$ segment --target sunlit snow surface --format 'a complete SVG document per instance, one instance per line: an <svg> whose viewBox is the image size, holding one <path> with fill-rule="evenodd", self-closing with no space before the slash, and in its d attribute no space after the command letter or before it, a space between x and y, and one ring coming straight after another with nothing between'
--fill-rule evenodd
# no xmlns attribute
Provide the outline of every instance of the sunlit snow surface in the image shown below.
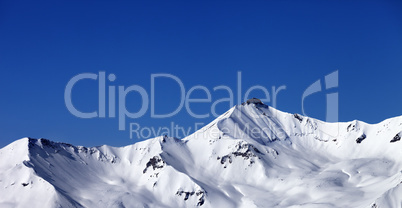
<svg viewBox="0 0 402 208"><path fill-rule="evenodd" d="M284 113L262 104L242 104L234 107L211 123L187 138L181 140L163 136L120 148L105 146L89 148L62 143L57 143L43 139L38 140L26 138L16 141L0 150L0 207L211 207L318 207L352 207L370 207L402 208L402 143L400 139L402 128L402 117L391 118L380 123L372 125L357 121L342 123L328 123L295 114Z"/></svg>

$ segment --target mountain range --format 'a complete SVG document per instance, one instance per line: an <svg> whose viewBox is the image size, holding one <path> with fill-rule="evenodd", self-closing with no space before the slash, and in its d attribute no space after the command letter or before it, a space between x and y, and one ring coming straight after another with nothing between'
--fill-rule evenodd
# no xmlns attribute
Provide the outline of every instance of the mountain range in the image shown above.
<svg viewBox="0 0 402 208"><path fill-rule="evenodd" d="M243 207L247 208L260 207L301 207L316 208L336 207L349 208L402 207L402 116L388 119L376 124L368 124L357 120L349 122L329 123L301 115L282 112L257 101L254 101L235 106L209 124L186 138L178 139L164 135L123 147L100 146L96 147L83 147L44 139L22 138L0 149L0 207Z"/></svg>

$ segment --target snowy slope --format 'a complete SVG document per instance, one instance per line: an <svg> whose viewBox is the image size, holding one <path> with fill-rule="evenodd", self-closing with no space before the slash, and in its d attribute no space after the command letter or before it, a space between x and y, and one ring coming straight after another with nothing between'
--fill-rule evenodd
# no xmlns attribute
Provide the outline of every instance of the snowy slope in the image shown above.
<svg viewBox="0 0 402 208"><path fill-rule="evenodd" d="M163 136L120 148L105 146L89 148L54 142L44 139L34 139L26 138L16 141L0 150L0 207L248 207L402 207L402 140L402 117L392 118L373 125L358 121L339 123L326 123L315 119L282 112L262 104L251 104L237 105L203 128L188 137L181 140Z"/></svg>

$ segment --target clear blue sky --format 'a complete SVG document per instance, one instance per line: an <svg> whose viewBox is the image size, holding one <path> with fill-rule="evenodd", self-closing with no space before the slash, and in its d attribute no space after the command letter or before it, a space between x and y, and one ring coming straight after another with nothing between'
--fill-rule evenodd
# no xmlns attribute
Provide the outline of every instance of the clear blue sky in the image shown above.
<svg viewBox="0 0 402 208"><path fill-rule="evenodd" d="M118 131L117 118L80 119L70 114L64 103L64 90L68 81L76 75L84 72L95 73L102 71L115 74L117 78L111 85L122 86L140 85L150 94L150 78L152 73L170 73L182 80L187 90L196 85L202 85L210 89L219 85L226 85L236 90L236 73L241 70L243 91L254 85L261 85L271 90L272 86L286 85L286 90L279 92L276 108L286 112L301 113L301 95L308 86L333 71L339 70L339 87L331 90L339 93L339 121L362 120L369 123L377 123L387 118L402 115L402 81L402 1L253 1L146 1L139 2L91 1L0 1L0 93L1 97L0 120L0 147L22 137L46 138L78 145L94 146L104 144L119 146L130 144L141 140L129 138L129 131ZM196 122L208 123L215 118L195 119L183 109L178 115L164 119L150 118L150 109L140 118L126 120L155 128L169 126L171 121L185 127L193 127ZM165 79L156 84L156 111L161 112L171 112L179 104L178 87L172 80ZM97 81L85 80L76 85L73 92L73 104L82 111L97 110ZM325 91L309 97L305 104L308 115L325 120ZM139 109L139 95L133 93L127 97L127 108L133 112ZM210 113L211 103L199 103L191 107L198 113ZM217 105L217 112L222 113L231 107L227 102ZM227 93L212 93L212 101L227 97ZM193 97L204 98L205 94L196 92ZM252 96L262 96L257 90Z"/></svg>

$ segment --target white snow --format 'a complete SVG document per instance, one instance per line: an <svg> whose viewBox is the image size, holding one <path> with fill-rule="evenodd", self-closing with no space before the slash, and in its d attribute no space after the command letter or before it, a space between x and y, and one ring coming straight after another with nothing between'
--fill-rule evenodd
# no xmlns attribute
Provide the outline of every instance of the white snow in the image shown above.
<svg viewBox="0 0 402 208"><path fill-rule="evenodd" d="M402 207L402 142L395 137L402 131L402 117L388 119L378 124L369 124L359 121L340 123L328 123L304 116L285 113L259 103L250 103L236 106L203 128L183 140L163 136L120 148L105 146L88 148L50 141L25 138L14 142L0 150L0 207L211 207L351 207L355 208L386 207Z"/></svg>

